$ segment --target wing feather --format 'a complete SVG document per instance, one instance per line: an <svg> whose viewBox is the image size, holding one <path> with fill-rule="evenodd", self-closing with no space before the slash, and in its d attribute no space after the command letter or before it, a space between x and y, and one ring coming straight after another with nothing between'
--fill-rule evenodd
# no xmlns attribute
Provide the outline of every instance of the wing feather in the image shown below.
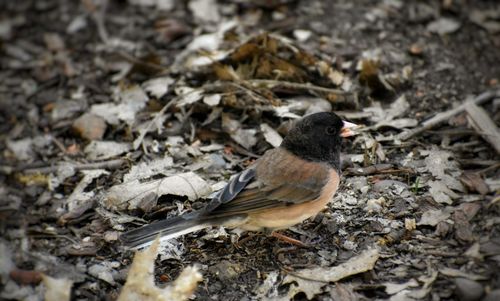
<svg viewBox="0 0 500 301"><path fill-rule="evenodd" d="M207 208L206 214L210 216L224 216L248 213L270 208L285 207L291 204L296 204L316 199L320 196L322 189L329 179L329 167L319 163L292 158L292 154L280 147L266 152L253 166L234 177L219 194L215 196Z"/></svg>

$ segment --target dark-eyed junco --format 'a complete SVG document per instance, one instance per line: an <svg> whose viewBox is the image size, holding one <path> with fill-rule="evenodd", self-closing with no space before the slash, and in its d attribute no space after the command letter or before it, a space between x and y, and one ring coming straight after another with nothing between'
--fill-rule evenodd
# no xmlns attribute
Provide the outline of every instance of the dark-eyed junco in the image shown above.
<svg viewBox="0 0 500 301"><path fill-rule="evenodd" d="M121 235L121 240L125 246L136 248L148 245L159 233L164 240L202 229L213 226L221 226L245 230L272 233L276 230L284 229L299 223L321 211L333 197L339 185L339 179L341 139L352 135L354 124L343 121L335 114L330 112L322 112L309 115L297 122L284 139L279 147L268 151L251 166L235 176L203 209L176 217L160 221L132 230Z"/></svg>

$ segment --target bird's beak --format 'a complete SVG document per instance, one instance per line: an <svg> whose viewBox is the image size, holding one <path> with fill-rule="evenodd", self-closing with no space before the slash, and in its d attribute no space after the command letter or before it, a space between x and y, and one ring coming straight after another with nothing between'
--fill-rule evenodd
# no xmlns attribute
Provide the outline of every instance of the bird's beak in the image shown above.
<svg viewBox="0 0 500 301"><path fill-rule="evenodd" d="M352 129L358 126L356 124L345 121L343 121L343 126L341 129L340 137L349 137L355 135L355 133Z"/></svg>

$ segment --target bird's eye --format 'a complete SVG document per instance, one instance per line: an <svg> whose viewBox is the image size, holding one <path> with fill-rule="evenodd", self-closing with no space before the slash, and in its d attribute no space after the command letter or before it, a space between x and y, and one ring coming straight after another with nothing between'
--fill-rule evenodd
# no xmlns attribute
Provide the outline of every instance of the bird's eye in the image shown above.
<svg viewBox="0 0 500 301"><path fill-rule="evenodd" d="M331 126L327 127L325 131L326 131L326 134L331 135L335 134L337 132L335 127Z"/></svg>

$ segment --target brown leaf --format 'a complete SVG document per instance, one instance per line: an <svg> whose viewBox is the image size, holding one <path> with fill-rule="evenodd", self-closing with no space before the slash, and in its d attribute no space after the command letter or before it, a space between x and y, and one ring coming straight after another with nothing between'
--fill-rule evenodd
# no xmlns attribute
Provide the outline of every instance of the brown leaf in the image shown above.
<svg viewBox="0 0 500 301"><path fill-rule="evenodd" d="M456 210L453 215L454 224L455 232L455 237L460 241L464 243L466 243L474 241L474 237L471 228L471 226L463 210Z"/></svg>
<svg viewBox="0 0 500 301"><path fill-rule="evenodd" d="M480 193L481 195L485 195L489 193L489 188L485 182L479 174L474 172L465 171L459 178L460 182L470 191L476 191Z"/></svg>
<svg viewBox="0 0 500 301"><path fill-rule="evenodd" d="M38 284L42 279L42 273L38 271L30 270L15 269L11 270L9 274L10 278L19 284L24 285L34 284Z"/></svg>

